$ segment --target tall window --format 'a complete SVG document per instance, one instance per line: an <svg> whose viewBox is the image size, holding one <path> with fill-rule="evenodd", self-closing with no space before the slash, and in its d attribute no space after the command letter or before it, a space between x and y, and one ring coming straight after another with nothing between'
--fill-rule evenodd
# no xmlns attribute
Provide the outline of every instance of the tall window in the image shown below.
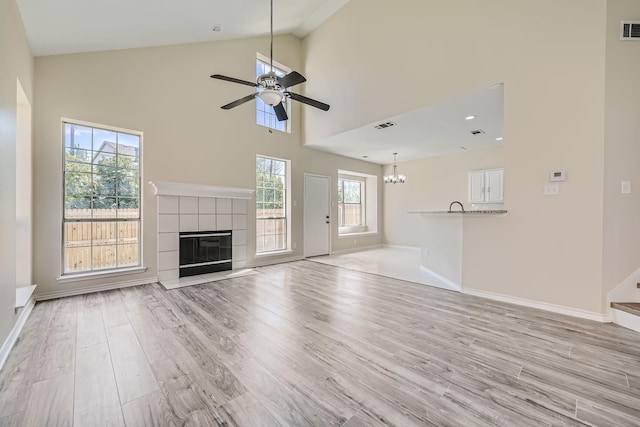
<svg viewBox="0 0 640 427"><path fill-rule="evenodd" d="M264 103L259 97L256 97L256 124L284 132L289 132L289 120L285 121L278 121L275 114L273 107ZM271 69L268 58L258 55L258 59L256 61L256 77L259 77L264 74L268 73ZM278 77L282 77L291 71L280 64L274 63L274 71ZM289 102L287 98L283 98L283 103L289 117L290 117L290 113Z"/></svg>
<svg viewBox="0 0 640 427"><path fill-rule="evenodd" d="M140 232L141 228L140 205L140 159L141 133L120 130L97 125L90 125L64 121L64 155L63 261L62 274L82 273L140 266Z"/></svg>
<svg viewBox="0 0 640 427"><path fill-rule="evenodd" d="M360 181L344 179L338 179L338 198L339 220L339 226L342 227L364 225L364 213L363 204L364 182Z"/></svg>
<svg viewBox="0 0 640 427"><path fill-rule="evenodd" d="M257 156L256 162L256 252L261 253L288 250L288 185L288 176L289 162L285 160Z"/></svg>

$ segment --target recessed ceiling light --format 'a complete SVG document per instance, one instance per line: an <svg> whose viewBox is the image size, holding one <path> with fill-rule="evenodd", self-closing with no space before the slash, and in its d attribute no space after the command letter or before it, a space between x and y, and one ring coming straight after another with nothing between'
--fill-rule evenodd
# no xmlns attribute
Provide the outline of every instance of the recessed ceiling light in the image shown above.
<svg viewBox="0 0 640 427"><path fill-rule="evenodd" d="M222 25L220 24L215 25L212 29L215 32L221 32L222 28Z"/></svg>
<svg viewBox="0 0 640 427"><path fill-rule="evenodd" d="M477 117L474 115L470 115L466 117L465 116L465 120L473 120Z"/></svg>
<svg viewBox="0 0 640 427"><path fill-rule="evenodd" d="M496 138L496 141L503 141L504 138L503 137L500 137Z"/></svg>

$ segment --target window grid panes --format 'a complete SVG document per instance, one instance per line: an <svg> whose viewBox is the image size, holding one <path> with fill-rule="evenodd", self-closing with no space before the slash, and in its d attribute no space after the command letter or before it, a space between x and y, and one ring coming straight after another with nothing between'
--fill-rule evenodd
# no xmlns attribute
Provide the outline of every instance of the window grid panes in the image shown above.
<svg viewBox="0 0 640 427"><path fill-rule="evenodd" d="M64 149L65 155L64 172L63 243L63 274L82 273L140 266L140 136L132 134L65 122L64 127Z"/></svg>
<svg viewBox="0 0 640 427"><path fill-rule="evenodd" d="M287 250L287 232L286 167L286 161L262 157L256 157L256 252L260 253Z"/></svg>
<svg viewBox="0 0 640 427"><path fill-rule="evenodd" d="M275 114L273 107L264 103L259 97L256 97L256 124L280 131L287 132L288 121L278 121ZM257 58L256 63L256 77L259 77L264 74L270 72L271 68L269 64ZM283 70L278 68L274 65L273 69L278 77L282 77L288 73ZM282 102L288 115L290 116L288 98L285 97Z"/></svg>
<svg viewBox="0 0 640 427"><path fill-rule="evenodd" d="M338 179L338 198L339 220L339 227L352 226L357 226L364 225L362 203L362 194L364 183L360 181L342 179Z"/></svg>

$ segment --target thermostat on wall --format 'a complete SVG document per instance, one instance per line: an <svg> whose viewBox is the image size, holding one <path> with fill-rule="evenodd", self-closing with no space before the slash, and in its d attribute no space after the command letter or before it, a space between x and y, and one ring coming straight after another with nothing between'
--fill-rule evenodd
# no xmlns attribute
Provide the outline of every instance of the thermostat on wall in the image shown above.
<svg viewBox="0 0 640 427"><path fill-rule="evenodd" d="M565 171L552 171L550 174L549 180L550 182L554 182L565 181L566 179L566 175Z"/></svg>

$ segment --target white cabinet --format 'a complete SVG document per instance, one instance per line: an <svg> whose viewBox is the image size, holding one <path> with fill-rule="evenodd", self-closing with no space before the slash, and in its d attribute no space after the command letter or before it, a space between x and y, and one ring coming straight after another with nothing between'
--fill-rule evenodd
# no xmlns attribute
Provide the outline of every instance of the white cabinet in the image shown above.
<svg viewBox="0 0 640 427"><path fill-rule="evenodd" d="M473 171L469 172L469 203L503 203L504 185L504 169L493 169L491 170L487 170Z"/></svg>

